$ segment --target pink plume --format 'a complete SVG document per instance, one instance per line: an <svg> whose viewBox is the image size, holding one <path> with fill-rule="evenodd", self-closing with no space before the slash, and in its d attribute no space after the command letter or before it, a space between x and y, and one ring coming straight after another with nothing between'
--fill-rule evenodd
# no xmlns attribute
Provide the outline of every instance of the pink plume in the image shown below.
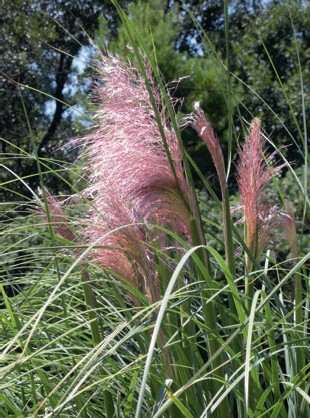
<svg viewBox="0 0 310 418"><path fill-rule="evenodd" d="M249 137L240 152L240 161L237 167L237 176L238 184L241 196L241 204L243 208L246 227L246 244L254 256L258 257L270 237L271 231L280 224L278 207L267 202L267 196L265 188L282 166L272 166L271 161L273 154L265 157L264 152L265 140L260 129L261 124L259 119L254 119L252 123ZM248 259L248 268L251 262Z"/></svg>
<svg viewBox="0 0 310 418"><path fill-rule="evenodd" d="M164 252L167 239L149 224L155 224L167 228L189 240L190 236L190 218L192 203L192 195L184 177L180 148L174 131L170 128L165 112L161 105L160 94L153 81L150 69L146 67L148 78L160 115L161 121L175 171L175 176L172 170L164 148L163 141L145 82L139 70L116 56L107 55L97 64L99 80L95 88L95 98L98 105L97 116L97 128L89 135L76 141L86 149L83 155L87 162L84 166L88 173L89 184L83 194L92 200L93 207L84 221L88 225L84 231L90 244L100 241L93 253L93 260L115 274L131 281L153 300L159 299L159 286L150 246L159 241Z"/></svg>

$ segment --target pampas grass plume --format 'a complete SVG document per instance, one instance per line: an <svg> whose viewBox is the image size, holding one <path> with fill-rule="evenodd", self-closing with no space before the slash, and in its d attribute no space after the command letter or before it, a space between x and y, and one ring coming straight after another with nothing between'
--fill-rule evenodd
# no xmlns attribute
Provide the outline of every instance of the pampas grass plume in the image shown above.
<svg viewBox="0 0 310 418"><path fill-rule="evenodd" d="M84 149L82 156L85 170L88 174L88 184L82 195L93 202L85 219L80 219L81 228L79 232L84 235L89 245L96 245L92 252L92 260L105 268L110 273L128 280L146 294L152 302L160 298L159 286L154 257L151 248L160 245L160 249L164 254L168 246L171 251L171 242L155 226L167 228L187 240L191 241L190 226L191 209L194 203L192 193L185 180L180 147L175 133L170 126L165 110L161 103L160 93L153 80L151 71L147 63L145 69L160 118L160 122L156 116L145 81L139 69L115 55L107 54L97 63L98 80L94 88L94 98L97 105L96 118L97 124L94 130L88 135L75 141L76 145ZM49 195L49 205L58 210L57 201ZM170 162L163 143L162 131L169 149ZM160 131L158 123L163 126Z"/></svg>

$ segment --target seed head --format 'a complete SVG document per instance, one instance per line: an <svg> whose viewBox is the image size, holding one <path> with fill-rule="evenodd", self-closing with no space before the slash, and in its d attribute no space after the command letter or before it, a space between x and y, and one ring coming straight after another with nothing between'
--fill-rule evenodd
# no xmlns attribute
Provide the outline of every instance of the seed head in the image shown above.
<svg viewBox="0 0 310 418"><path fill-rule="evenodd" d="M225 186L226 180L224 159L220 144L218 139L215 135L212 127L205 117L204 113L201 109L197 101L194 106L195 109L195 113L191 115L190 120L191 124L203 140L205 143L210 153L218 175L221 187L222 195L224 195Z"/></svg>
<svg viewBox="0 0 310 418"><path fill-rule="evenodd" d="M88 185L83 194L93 202L85 222L87 226L84 231L90 244L99 240L99 245L94 251L94 261L103 266L113 273L131 281L154 300L159 298L159 288L153 257L150 248L159 237L163 252L166 242L161 235L152 225L155 224L167 228L189 240L190 234L191 193L184 177L181 152L175 132L170 126L164 109L161 103L160 94L153 81L150 69L146 66L146 72L160 119L154 110L144 78L138 69L116 56L108 55L97 63L98 77L94 95L98 109L96 115L98 127L90 134L76 142L85 149L82 156L87 161L84 166L88 174ZM162 132L168 145L171 161L169 162L163 141ZM159 122L163 128L160 132Z"/></svg>
<svg viewBox="0 0 310 418"><path fill-rule="evenodd" d="M273 166L271 162L274 154L267 156L264 153L265 139L260 131L261 124L259 119L254 119L251 125L250 134L239 154L240 160L237 166L237 179L241 197L241 203L244 213L244 217L246 228L246 243L254 257L258 257L268 240L273 229L280 224L280 214L277 205L270 204L267 199L266 187L272 178L283 166ZM248 269L250 266L250 262L248 259Z"/></svg>

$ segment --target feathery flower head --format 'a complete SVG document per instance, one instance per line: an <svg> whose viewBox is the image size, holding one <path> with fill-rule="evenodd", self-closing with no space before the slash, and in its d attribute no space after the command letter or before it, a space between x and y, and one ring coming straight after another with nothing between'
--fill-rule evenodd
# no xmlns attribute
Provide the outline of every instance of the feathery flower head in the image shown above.
<svg viewBox="0 0 310 418"><path fill-rule="evenodd" d="M151 255L149 250L145 244L146 236L142 225L133 222L133 215L130 209L115 198L112 197L108 204L105 202L99 202L100 209L105 209L104 215L95 210L90 213L87 219L89 224L83 231L87 237L90 244L95 243L95 247L92 251L92 261L104 267L111 273L118 277L124 278L133 284L144 293L148 295L153 295L152 287L149 283L151 279L152 263Z"/></svg>
<svg viewBox="0 0 310 418"><path fill-rule="evenodd" d="M139 223L142 219L149 222L160 219L163 210L163 225L167 220L167 211L173 218L179 212L178 217L181 221L178 226L188 232L188 212L190 196L180 161L181 155L176 137L173 131L167 127L165 114L161 113L161 122L164 127L165 136L176 172L178 185L169 164L156 118L143 77L138 70L117 57L108 54L98 65L98 72L103 81L98 83L96 90L96 100L99 106L97 112L98 128L91 134L79 141L87 148L84 156L88 157L89 186L85 193L94 198L109 199L111 194L117 195L119 199L132 208L137 215ZM147 69L150 84L153 86L153 94L158 108L160 108L160 95L151 78L150 70ZM184 194L182 196L179 191L179 186Z"/></svg>
<svg viewBox="0 0 310 418"><path fill-rule="evenodd" d="M92 133L75 141L85 149L83 155L86 159L85 167L88 173L88 186L83 194L92 200L92 206L84 223L88 226L83 230L90 244L96 242L96 247L93 252L93 260L115 274L131 281L154 300L159 299L159 287L150 246L159 239L164 251L165 239L149 224L154 224L168 228L190 240L190 216L193 205L192 193L185 180L182 163L182 155L175 132L170 127L164 109L161 105L160 92L155 86L150 69L146 66L146 73L158 111L160 122L154 110L144 78L139 70L116 56L108 54L97 63L98 79L95 89L95 98L98 109L96 115L98 125ZM158 123L161 123L171 158L169 162Z"/></svg>
<svg viewBox="0 0 310 418"><path fill-rule="evenodd" d="M226 180L224 159L220 144L218 138L215 136L213 128L207 120L204 113L200 107L199 103L197 101L194 105L195 113L190 116L190 122L193 127L205 143L210 153L218 175L220 183L222 194L223 196L225 187Z"/></svg>
<svg viewBox="0 0 310 418"><path fill-rule="evenodd" d="M64 213L62 209L64 202L60 202L45 188L45 193L49 212L50 218L51 223L57 235L69 241L75 241L76 237L72 230L68 226L69 222ZM48 221L45 213L45 209L40 207L40 212L44 214L44 222Z"/></svg>
<svg viewBox="0 0 310 418"><path fill-rule="evenodd" d="M270 236L271 230L280 225L278 206L268 203L265 189L267 185L272 178L283 166L273 166L271 163L274 153L268 156L264 155L265 139L261 132L261 123L259 119L255 118L251 125L250 134L239 154L240 160L237 166L237 181L241 196L241 203L244 213L244 217L246 228L246 244L255 257L259 256ZM251 265L248 259L248 268Z"/></svg>

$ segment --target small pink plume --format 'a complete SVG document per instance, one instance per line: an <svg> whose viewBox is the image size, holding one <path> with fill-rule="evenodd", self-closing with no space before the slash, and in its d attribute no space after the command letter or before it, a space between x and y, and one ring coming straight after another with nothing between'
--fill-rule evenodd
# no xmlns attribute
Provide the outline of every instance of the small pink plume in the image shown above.
<svg viewBox="0 0 310 418"><path fill-rule="evenodd" d="M51 224L55 231L57 235L69 241L75 241L76 237L72 230L69 227L69 222L62 210L63 202L59 202L46 188L45 190L45 194L48 207ZM47 216L45 212L45 209L41 208L39 212L44 213L44 222L47 222Z"/></svg>
<svg viewBox="0 0 310 418"><path fill-rule="evenodd" d="M223 198L224 194L226 180L224 159L220 144L214 133L214 131L212 127L206 118L198 103L195 103L195 113L191 115L190 120L191 124L203 140L205 143L210 153L218 175L222 193Z"/></svg>
<svg viewBox="0 0 310 418"><path fill-rule="evenodd" d="M254 119L251 125L251 129L250 134L239 154L240 160L237 166L237 179L241 197L241 204L243 209L246 228L246 243L254 257L258 257L270 237L271 232L275 227L280 225L280 213L277 206L269 203L267 199L266 187L273 177L283 166L274 167L271 163L274 153L268 156L264 155L265 140L261 132L261 123L259 119ZM247 261L247 269L249 270L251 264L249 258Z"/></svg>

